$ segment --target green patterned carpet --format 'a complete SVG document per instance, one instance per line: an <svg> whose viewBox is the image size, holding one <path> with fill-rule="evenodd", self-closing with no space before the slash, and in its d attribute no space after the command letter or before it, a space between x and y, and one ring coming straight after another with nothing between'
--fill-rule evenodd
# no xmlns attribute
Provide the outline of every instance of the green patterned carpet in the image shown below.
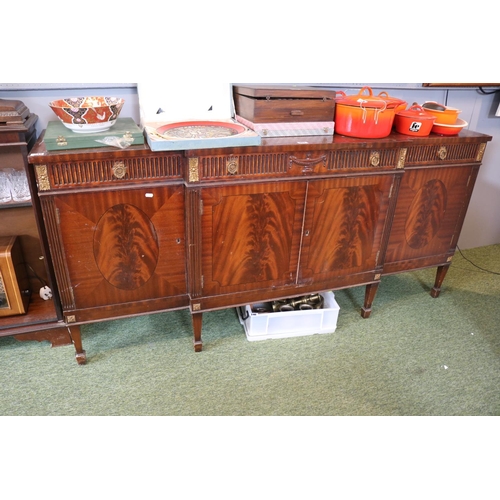
<svg viewBox="0 0 500 500"><path fill-rule="evenodd" d="M73 346L53 348L47 343L21 343L11 338L0 338L0 416L91 415L361 415L500 415L500 276L479 270L457 253L438 300L429 296L435 273L434 269L384 277L379 289L371 318L364 321L359 313L364 296L364 287L336 292L336 299L341 308L336 333L258 342L248 342L234 309L204 314L203 330L204 352L197 354L193 352L190 315L186 310L83 326L82 335L88 358L87 366L76 365ZM481 267L500 272L500 244L466 251L465 256Z"/></svg>

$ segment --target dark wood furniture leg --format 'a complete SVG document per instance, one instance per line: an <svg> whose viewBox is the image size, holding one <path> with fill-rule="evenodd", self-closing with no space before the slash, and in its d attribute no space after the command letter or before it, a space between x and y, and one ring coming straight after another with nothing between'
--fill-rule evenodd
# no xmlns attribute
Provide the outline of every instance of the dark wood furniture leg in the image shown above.
<svg viewBox="0 0 500 500"><path fill-rule="evenodd" d="M201 335L202 329L202 323L203 313L192 313L192 318L194 337L194 348L195 352L202 352L202 343Z"/></svg>
<svg viewBox="0 0 500 500"><path fill-rule="evenodd" d="M80 326L67 326L70 335L72 340L72 342L75 348L76 352L75 358L79 365L85 365L87 360L86 352L83 348L82 343Z"/></svg>
<svg viewBox="0 0 500 500"><path fill-rule="evenodd" d="M438 267L434 286L431 291L430 294L433 298L435 298L439 297L441 291L441 287L450 266L450 264L445 264L447 265L440 266Z"/></svg>
<svg viewBox="0 0 500 500"><path fill-rule="evenodd" d="M372 304L376 295L380 282L376 282L368 285L366 287L364 304L361 311L361 316L366 319L369 318L372 310Z"/></svg>

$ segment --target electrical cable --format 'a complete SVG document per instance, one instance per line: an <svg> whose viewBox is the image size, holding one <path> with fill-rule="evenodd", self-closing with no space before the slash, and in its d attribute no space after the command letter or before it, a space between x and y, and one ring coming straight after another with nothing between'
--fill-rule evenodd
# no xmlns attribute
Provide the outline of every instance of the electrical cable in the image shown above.
<svg viewBox="0 0 500 500"><path fill-rule="evenodd" d="M47 286L47 282L42 279L35 271L29 263L25 262L24 263L33 274L36 279L41 282L43 286Z"/></svg>
<svg viewBox="0 0 500 500"><path fill-rule="evenodd" d="M483 87L479 87L477 91L477 92L482 94L485 95L489 95L494 94L498 92L500 92L500 89L497 89L489 92L484 90Z"/></svg>
<svg viewBox="0 0 500 500"><path fill-rule="evenodd" d="M491 274L500 275L500 272L492 271L481 267L477 265L469 259L466 257L464 255L458 245L456 247L462 257L471 264L475 267L483 271Z"/></svg>

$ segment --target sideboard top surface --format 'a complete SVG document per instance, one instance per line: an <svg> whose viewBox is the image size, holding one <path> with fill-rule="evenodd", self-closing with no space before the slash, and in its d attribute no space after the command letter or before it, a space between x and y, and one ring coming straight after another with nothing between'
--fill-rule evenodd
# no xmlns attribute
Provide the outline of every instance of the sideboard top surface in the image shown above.
<svg viewBox="0 0 500 500"><path fill-rule="evenodd" d="M316 151L342 149L396 148L417 146L421 144L432 145L461 143L465 142L478 143L492 140L492 136L471 131L465 130L456 136L443 136L431 134L427 137L414 137L402 135L395 132L385 138L379 139L360 139L337 135L329 136L288 137L263 139L261 146L251 146L190 150L186 151L152 152L147 144L122 149L109 147L87 149L52 151L47 151L43 139L43 132L32 150L29 159L31 164L42 164L46 162L54 162L69 161L77 155L80 160L120 157L137 157L146 155L159 156L167 155L193 157L210 154L219 155L250 153L265 153L291 151Z"/></svg>

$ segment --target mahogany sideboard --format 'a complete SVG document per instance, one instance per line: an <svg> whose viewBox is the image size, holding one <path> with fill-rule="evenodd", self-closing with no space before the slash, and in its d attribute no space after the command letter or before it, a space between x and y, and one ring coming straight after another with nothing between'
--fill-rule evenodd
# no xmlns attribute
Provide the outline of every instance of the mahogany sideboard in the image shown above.
<svg viewBox="0 0 500 500"><path fill-rule="evenodd" d="M432 295L437 296L453 255L489 136L464 130L459 136L408 137L394 133L385 139L355 139L341 136L264 139L260 146L165 152L152 152L146 144L122 150L109 148L46 151L42 135L28 158L36 176L36 185L65 322L75 331L84 323L189 307L192 314L195 352L202 351L202 317L204 312L254 303L355 286L367 286L361 315L368 319L382 275L429 267L438 268ZM86 361L80 338L75 344L79 364Z"/></svg>

